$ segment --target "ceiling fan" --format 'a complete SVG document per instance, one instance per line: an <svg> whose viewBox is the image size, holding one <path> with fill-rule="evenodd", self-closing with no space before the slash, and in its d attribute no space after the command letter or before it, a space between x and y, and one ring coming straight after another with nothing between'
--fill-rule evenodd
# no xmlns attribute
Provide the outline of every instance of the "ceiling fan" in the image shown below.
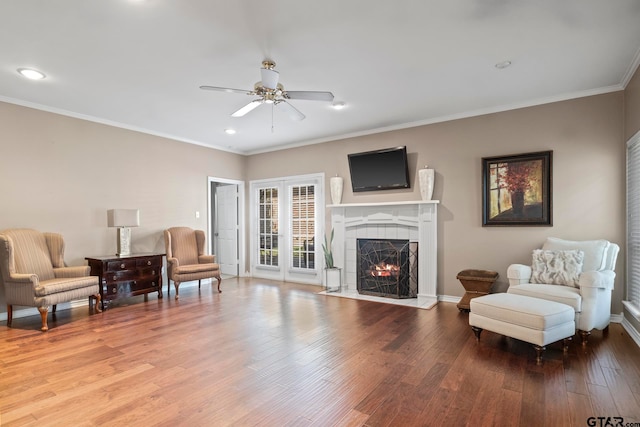
<svg viewBox="0 0 640 427"><path fill-rule="evenodd" d="M268 60L264 60L260 69L261 77L261 81L255 83L253 90L246 90L220 87L210 86L200 86L200 89L244 94L257 97L246 105L231 114L232 117L242 117L254 109L263 104L272 104L288 115L291 119L299 121L304 119L305 115L286 101L292 99L323 101L333 102L334 97L331 92L317 91L288 91L284 89L283 85L279 83L279 72L275 70L275 62Z"/></svg>

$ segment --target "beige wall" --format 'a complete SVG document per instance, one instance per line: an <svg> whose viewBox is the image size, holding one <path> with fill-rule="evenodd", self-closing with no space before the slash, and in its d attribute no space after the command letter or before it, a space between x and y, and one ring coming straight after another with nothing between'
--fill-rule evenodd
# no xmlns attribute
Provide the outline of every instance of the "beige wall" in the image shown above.
<svg viewBox="0 0 640 427"><path fill-rule="evenodd" d="M245 157L202 147L5 103L0 103L0 229L22 227L62 233L66 242L66 262L71 265L85 265L84 256L116 254L116 231L106 227L106 210L113 208L140 208L141 227L132 229L132 251L165 251L162 230L170 226L183 225L207 230L207 196L208 176L244 180ZM6 311L3 295L0 288L0 311ZM200 211L200 218L195 220L195 211Z"/></svg>
<svg viewBox="0 0 640 427"><path fill-rule="evenodd" d="M438 294L460 297L465 292L455 276L463 269L474 268L496 270L500 275L498 287L505 288L507 266L513 262L529 263L532 249L539 247L548 235L571 239L587 239L604 238L624 245L624 187L625 153L623 145L623 92L608 94L431 125L337 141L311 146L250 156L247 163L247 180L320 172L326 173L327 189L329 177L338 174L346 179L343 203L416 200L420 199L415 170L427 165L436 169L436 184L433 198L441 201L439 208L438 243L439 251ZM553 150L553 227L481 227L481 158L486 157L539 151ZM362 193L352 193L346 154L406 144L409 153L410 173L413 181L411 189ZM624 250L617 263L618 276L614 293L613 314L622 312Z"/></svg>
<svg viewBox="0 0 640 427"><path fill-rule="evenodd" d="M624 140L626 141L632 137L636 132L640 131L640 67L635 73L625 89L625 102L624 106L625 128L625 136Z"/></svg>

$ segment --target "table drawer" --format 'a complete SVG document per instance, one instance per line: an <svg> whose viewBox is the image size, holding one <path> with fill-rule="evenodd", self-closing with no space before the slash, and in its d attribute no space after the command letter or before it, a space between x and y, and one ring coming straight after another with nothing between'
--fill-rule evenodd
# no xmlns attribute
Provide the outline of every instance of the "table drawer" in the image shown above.
<svg viewBox="0 0 640 427"><path fill-rule="evenodd" d="M107 262L107 271L114 271L134 269L136 268L136 259L124 259L122 260L111 261Z"/></svg>
<svg viewBox="0 0 640 427"><path fill-rule="evenodd" d="M144 268L139 270L140 274L140 277L155 277L160 275L161 273L161 269L158 265L154 267Z"/></svg>
<svg viewBox="0 0 640 427"><path fill-rule="evenodd" d="M161 266L162 262L162 261L161 257L152 257L154 258L140 259L136 260L136 266L140 268L140 267Z"/></svg>
<svg viewBox="0 0 640 427"><path fill-rule="evenodd" d="M159 287L159 280L150 279L148 280L137 280L131 284L131 291L152 290L157 290Z"/></svg>
<svg viewBox="0 0 640 427"><path fill-rule="evenodd" d="M111 299L116 298L116 297L118 293L118 284L113 283L115 284L108 284L104 286L104 298Z"/></svg>
<svg viewBox="0 0 640 427"><path fill-rule="evenodd" d="M120 281L124 281L128 280L135 279L139 274L138 270L134 270L114 271L109 271L105 273L105 280L109 283L114 283Z"/></svg>

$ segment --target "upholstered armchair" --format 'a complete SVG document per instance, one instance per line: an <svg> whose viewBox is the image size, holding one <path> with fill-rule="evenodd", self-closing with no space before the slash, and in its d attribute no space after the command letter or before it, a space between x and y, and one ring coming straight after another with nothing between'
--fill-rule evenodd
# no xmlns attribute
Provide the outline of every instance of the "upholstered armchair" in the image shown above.
<svg viewBox="0 0 640 427"><path fill-rule="evenodd" d="M60 234L52 233L44 233L29 229L11 229L0 231L0 281L4 288L7 307L7 325L12 326L13 305L37 307L42 317L42 331L48 331L47 316L50 305L55 313L57 304L88 297L95 298L95 311L100 312L100 297L98 276L89 276L90 266L67 267L64 262L64 240Z"/></svg>
<svg viewBox="0 0 640 427"><path fill-rule="evenodd" d="M164 231L166 254L168 269L168 296L170 293L170 281L173 281L176 293L175 299L179 299L179 286L182 282L198 280L198 287L200 288L201 280L213 278L217 279L217 284L218 292L221 292L220 287L221 280L219 264L215 263L215 255L205 255L204 251L205 243L205 233L201 230L196 230L186 227L173 227Z"/></svg>
<svg viewBox="0 0 640 427"><path fill-rule="evenodd" d="M609 326L611 311L611 296L614 285L616 260L620 246L605 240L571 241L548 237L541 250L534 250L532 256L532 266L515 264L508 267L507 274L510 285L507 293L523 295L563 303L572 307L575 311L575 323L585 346L589 335L593 329L604 330Z"/></svg>

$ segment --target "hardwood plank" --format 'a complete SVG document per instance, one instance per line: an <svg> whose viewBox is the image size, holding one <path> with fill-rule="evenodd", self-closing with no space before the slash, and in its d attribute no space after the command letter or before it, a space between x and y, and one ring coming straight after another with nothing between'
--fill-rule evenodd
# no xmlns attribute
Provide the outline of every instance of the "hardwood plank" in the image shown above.
<svg viewBox="0 0 640 427"><path fill-rule="evenodd" d="M520 423L521 415L522 397L522 393L503 388L500 393L497 407L499 408L494 417L494 426L507 427L525 425Z"/></svg>
<svg viewBox="0 0 640 427"><path fill-rule="evenodd" d="M567 395L569 406L568 414L570 418L570 424L563 424L577 426L587 425L587 418L584 414L594 414L591 416L613 416L610 414L604 414L596 415L591 404L589 397L581 394L569 393ZM555 425L553 424L546 424L549 425ZM557 425L562 425L560 424L554 424Z"/></svg>
<svg viewBox="0 0 640 427"><path fill-rule="evenodd" d="M544 420L546 425L550 426L575 425L570 423L569 411L570 405L569 396L576 395L568 393L566 389L566 379L562 363L554 360L545 360L543 368L544 373L545 407L545 415ZM585 395L581 395L587 403L589 402L589 398Z"/></svg>
<svg viewBox="0 0 640 427"><path fill-rule="evenodd" d="M523 389L520 416L520 425L525 426L539 426L544 425L544 422L547 405L545 399L544 374L529 367L525 372Z"/></svg>
<svg viewBox="0 0 640 427"><path fill-rule="evenodd" d="M497 425L496 422L497 414L503 409L500 408L501 392L501 386L504 380L504 374L496 371L487 370L482 386L476 392L476 396L474 404L469 415L469 421L475 426L485 426L489 427Z"/></svg>
<svg viewBox="0 0 640 427"><path fill-rule="evenodd" d="M573 346L570 346L570 351L563 365L567 391L573 393L586 395L589 394L589 385L587 384L586 369L583 358L576 357L575 345L581 341L576 341L576 337L573 338Z"/></svg>
<svg viewBox="0 0 640 427"><path fill-rule="evenodd" d="M624 373L617 369L607 368L606 367L602 369L609 389L615 398L614 402L619 412L622 417L633 417L640 414L640 402L636 399L627 382L626 381Z"/></svg>
<svg viewBox="0 0 640 427"><path fill-rule="evenodd" d="M614 399L608 387L606 387L590 384L589 389L590 399L593 410L592 414L595 416L612 416L619 416L618 410L615 404Z"/></svg>

